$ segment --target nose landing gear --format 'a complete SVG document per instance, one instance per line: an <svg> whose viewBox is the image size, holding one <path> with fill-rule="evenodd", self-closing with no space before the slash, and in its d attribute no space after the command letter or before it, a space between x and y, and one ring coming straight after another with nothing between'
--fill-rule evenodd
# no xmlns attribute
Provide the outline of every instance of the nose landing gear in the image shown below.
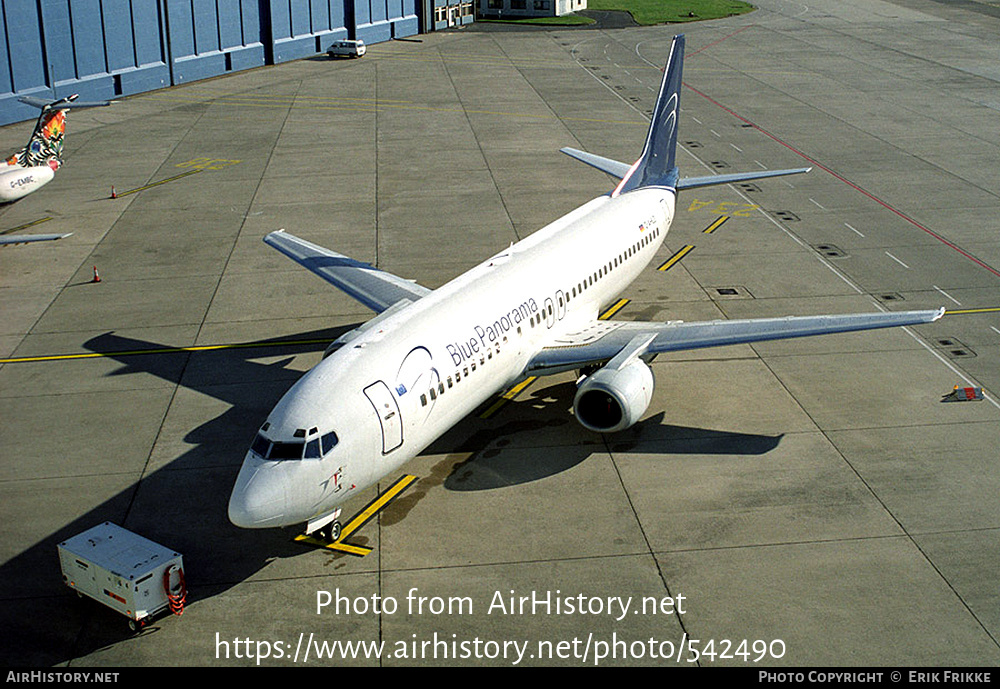
<svg viewBox="0 0 1000 689"><path fill-rule="evenodd" d="M327 543L331 544L336 542L340 539L342 532L342 526L339 520L334 520L319 530L319 534Z"/></svg>
<svg viewBox="0 0 1000 689"><path fill-rule="evenodd" d="M358 513L346 521L347 525L343 528L339 520L340 514L339 509L307 524L306 533L295 537L296 541L310 545L362 557L371 552L371 547L351 544L342 540L350 536L372 519L383 509L400 495L417 479L411 475L403 475Z"/></svg>

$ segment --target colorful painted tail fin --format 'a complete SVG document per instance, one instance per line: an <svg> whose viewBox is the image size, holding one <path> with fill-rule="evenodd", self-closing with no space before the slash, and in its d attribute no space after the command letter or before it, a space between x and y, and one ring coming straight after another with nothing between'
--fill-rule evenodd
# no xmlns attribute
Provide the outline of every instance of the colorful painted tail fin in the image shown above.
<svg viewBox="0 0 1000 689"><path fill-rule="evenodd" d="M49 166L54 170L61 166L65 129L65 111L70 109L111 105L111 101L93 102L77 102L78 93L58 100L50 100L28 96L20 97L19 101L42 110L26 147L7 160L8 164L24 167Z"/></svg>

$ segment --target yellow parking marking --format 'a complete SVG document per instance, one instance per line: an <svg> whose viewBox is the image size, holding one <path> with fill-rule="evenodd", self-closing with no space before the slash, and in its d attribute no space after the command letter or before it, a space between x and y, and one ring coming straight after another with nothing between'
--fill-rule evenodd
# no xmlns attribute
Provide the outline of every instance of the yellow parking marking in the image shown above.
<svg viewBox="0 0 1000 689"><path fill-rule="evenodd" d="M522 391L538 378L534 376L533 375L512 388L497 399L494 402L490 407L480 414L480 418L484 419L488 419L514 399Z"/></svg>
<svg viewBox="0 0 1000 689"><path fill-rule="evenodd" d="M217 170L243 162L238 159L219 159L215 158L201 157L175 165L175 167L182 168L189 168L200 169Z"/></svg>
<svg viewBox="0 0 1000 689"><path fill-rule="evenodd" d="M5 235L37 225L48 221L52 219L51 215L32 221L4 231L0 232L0 234Z"/></svg>
<svg viewBox="0 0 1000 689"><path fill-rule="evenodd" d="M627 305L630 300L624 298L619 300L614 304L609 307L599 316L599 320L606 320L610 318Z"/></svg>
<svg viewBox="0 0 1000 689"><path fill-rule="evenodd" d="M658 267L657 271L667 271L675 265L691 251L695 248L693 245L686 245L674 254L664 263Z"/></svg>
<svg viewBox="0 0 1000 689"><path fill-rule="evenodd" d="M194 94L171 94L173 95L149 96L157 101L179 103L201 103L210 101L214 104L244 107L275 108L306 108L314 110L342 110L368 112L381 112L391 110L403 110L425 112L460 113L467 115L484 115L508 118L533 119L550 121L554 116L550 113L539 114L519 112L426 106L418 105L406 105L404 101L374 101L368 104L363 101L340 104L335 102L325 103L301 103L297 100L236 100L228 96L213 97ZM581 117L558 117L560 121L586 122L606 124L648 126L648 122L640 120L619 120Z"/></svg>
<svg viewBox="0 0 1000 689"><path fill-rule="evenodd" d="M980 313L1000 312L1000 307L987 307L985 308L966 309L958 310L946 310L945 315L969 314Z"/></svg>
<svg viewBox="0 0 1000 689"><path fill-rule="evenodd" d="M116 193L116 197L128 195L157 186L201 172L201 169L192 169L178 175L171 177L130 190Z"/></svg>
<svg viewBox="0 0 1000 689"><path fill-rule="evenodd" d="M407 489L418 477L411 475L404 475L395 482L358 513L349 520L342 530L340 538L335 543L327 543L320 539L304 534L295 537L295 541L324 548L330 550L335 550L362 557L370 553L373 549L366 546L361 546L345 543L344 540L366 524Z"/></svg>
<svg viewBox="0 0 1000 689"><path fill-rule="evenodd" d="M328 344L329 339L260 341L256 342L178 347L169 347L111 352L94 352L74 354L32 356L7 358L0 359L0 364L72 360L102 358L114 358L122 356L134 356L138 355L212 351L230 349L257 348L285 346Z"/></svg>
<svg viewBox="0 0 1000 689"><path fill-rule="evenodd" d="M722 215L707 228L702 233L710 234L723 225L730 217L726 215Z"/></svg>

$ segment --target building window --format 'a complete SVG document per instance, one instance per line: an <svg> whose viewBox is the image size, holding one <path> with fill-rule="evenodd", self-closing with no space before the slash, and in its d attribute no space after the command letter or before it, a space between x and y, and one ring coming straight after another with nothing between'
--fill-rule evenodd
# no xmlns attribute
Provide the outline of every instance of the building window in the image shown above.
<svg viewBox="0 0 1000 689"><path fill-rule="evenodd" d="M550 9L550 5L549 0L534 0L534 9L537 10L546 10L546 11Z"/></svg>

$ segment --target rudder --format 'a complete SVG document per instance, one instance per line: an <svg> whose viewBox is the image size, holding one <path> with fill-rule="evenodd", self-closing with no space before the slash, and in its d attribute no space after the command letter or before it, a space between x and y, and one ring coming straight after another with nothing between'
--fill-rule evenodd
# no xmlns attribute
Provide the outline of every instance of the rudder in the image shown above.
<svg viewBox="0 0 1000 689"><path fill-rule="evenodd" d="M685 38L682 34L674 37L642 154L612 194L616 195L640 188L654 186L676 187L678 176L675 158L677 142L677 126L679 114Z"/></svg>
<svg viewBox="0 0 1000 689"><path fill-rule="evenodd" d="M41 111L32 134L26 146L20 151L9 157L6 161L8 165L23 167L49 166L54 170L61 166L65 129L66 111L70 109L107 106L113 101L87 102L77 102L79 95L75 94L58 100L51 100L29 96L20 97L18 101L40 109Z"/></svg>

